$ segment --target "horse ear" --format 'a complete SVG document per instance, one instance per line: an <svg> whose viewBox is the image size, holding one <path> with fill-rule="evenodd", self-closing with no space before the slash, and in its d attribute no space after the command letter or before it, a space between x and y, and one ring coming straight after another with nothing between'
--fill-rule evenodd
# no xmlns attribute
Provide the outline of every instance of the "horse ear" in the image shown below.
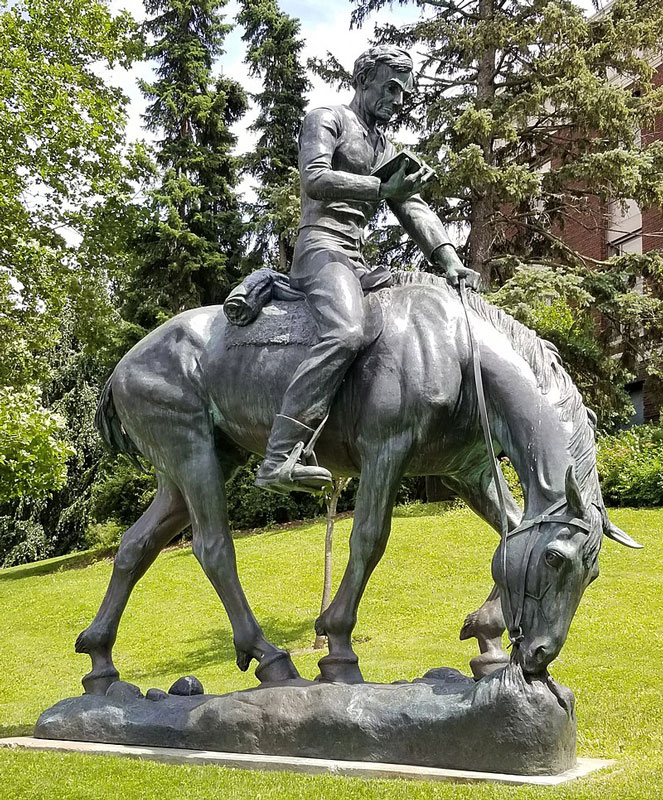
<svg viewBox="0 0 663 800"><path fill-rule="evenodd" d="M604 531L605 535L617 542L627 547L635 549L642 549L643 546L630 537L628 534L608 520L606 525L604 527Z"/></svg>
<svg viewBox="0 0 663 800"><path fill-rule="evenodd" d="M569 466L566 473L565 480L565 492L568 506L577 517L583 519L586 513L586 507L581 494L580 488L576 479L574 466Z"/></svg>

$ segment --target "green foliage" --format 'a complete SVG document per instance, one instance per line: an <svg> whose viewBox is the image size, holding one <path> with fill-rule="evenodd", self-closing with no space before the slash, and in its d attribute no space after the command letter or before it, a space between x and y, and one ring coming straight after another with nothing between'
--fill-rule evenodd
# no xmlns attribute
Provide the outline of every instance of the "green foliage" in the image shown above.
<svg viewBox="0 0 663 800"><path fill-rule="evenodd" d="M261 461L253 456L232 478L226 485L228 513L231 525L235 529L249 529L296 520L316 517L323 513L323 505L321 499L305 493L294 493L283 495L265 491L254 486L255 473Z"/></svg>
<svg viewBox="0 0 663 800"><path fill-rule="evenodd" d="M66 459L74 452L61 438L65 422L61 416L43 407L40 392L35 387L29 387L19 392L6 388L0 388L0 503L27 495L39 497L63 485L66 478Z"/></svg>
<svg viewBox="0 0 663 800"><path fill-rule="evenodd" d="M89 526L86 532L86 545L89 549L106 551L104 550L114 549L118 546L125 531L125 526L112 521L101 523L95 523Z"/></svg>
<svg viewBox="0 0 663 800"><path fill-rule="evenodd" d="M16 520L12 517L2 516L0 520L0 566L5 568L48 558L52 554L52 549L46 537L43 527L37 522L33 520Z"/></svg>
<svg viewBox="0 0 663 800"><path fill-rule="evenodd" d="M153 470L142 474L131 464L122 458L106 460L91 491L91 516L101 524L107 522L120 525L123 531L131 526L148 507L154 498L156 490L156 482Z"/></svg>
<svg viewBox="0 0 663 800"><path fill-rule="evenodd" d="M21 496L27 499L1 512L10 517L18 507L47 503L43 496L62 487L67 457L70 465L78 456L64 432L61 410L53 407L48 387L59 342L73 320L82 346L91 345L97 333L108 325L109 301L100 263L104 245L92 235L100 200L123 182L126 170L123 152L126 101L120 89L110 86L99 70L117 64L127 66L142 48L134 23L125 11L113 17L105 0L0 0L0 279L0 415L1 503ZM28 511L26 516L15 517L17 539L44 526ZM67 244L61 233L66 227L80 235L87 244L79 250ZM44 547L25 546L24 554L49 552L53 545L46 530ZM0 544L0 557L7 552Z"/></svg>
<svg viewBox="0 0 663 800"><path fill-rule="evenodd" d="M98 73L99 65L128 64L140 49L132 19L125 11L113 18L104 0L21 0L10 3L0 2L0 159L0 332L1 378L17 386L43 378L48 372L48 353L58 339L61 321L87 282L88 273L58 232L67 225L82 234L99 200L125 174L122 156L125 98L120 90L109 85Z"/></svg>
<svg viewBox="0 0 663 800"><path fill-rule="evenodd" d="M508 459L504 458L500 460L500 467L506 481L509 490L514 497L521 506L523 505L523 491L521 482L511 462Z"/></svg>
<svg viewBox="0 0 663 800"><path fill-rule="evenodd" d="M261 78L262 90L252 96L259 109L257 117L249 129L259 135L256 148L245 157L248 170L260 182L257 201L249 209L254 218L252 228L255 247L250 261L261 267L264 261L285 269L291 259L294 246L291 233L291 216L298 209L299 181L292 175L298 164L298 134L307 104L306 96L311 86L301 61L301 53L304 43L300 36L300 22L280 11L277 0L241 0L237 21L245 28L243 38L247 45L246 62L250 76Z"/></svg>
<svg viewBox="0 0 663 800"><path fill-rule="evenodd" d="M663 506L663 427L652 425L639 425L609 436L599 437L597 462L603 495L607 503L625 506Z"/></svg>
<svg viewBox="0 0 663 800"><path fill-rule="evenodd" d="M590 269L582 269L523 266L498 290L488 297L490 301L503 308L557 347L566 366L588 405L597 412L600 428L609 429L628 419L632 412L630 400L624 386L631 380L639 357L646 355L649 374L659 375L663 368L663 302L650 288L640 291L636 289L635 279L642 266L642 256L623 256L610 263ZM648 261L647 272L661 260L661 254L655 254ZM620 336L623 343L618 348L612 343Z"/></svg>
<svg viewBox="0 0 663 800"><path fill-rule="evenodd" d="M120 288L124 318L148 330L186 308L222 301L240 274L245 227L236 194L240 163L232 153L237 141L230 127L242 117L248 107L244 91L237 82L222 75L215 79L212 73L213 60L223 53L223 42L231 26L223 23L220 11L228 0L146 0L146 10L153 15L145 24L145 33L150 40L146 55L156 63L156 81L140 83L144 94L150 102L145 116L147 128L157 134L152 182L147 184L148 214L137 214L137 229L131 243L135 256L129 277Z"/></svg>

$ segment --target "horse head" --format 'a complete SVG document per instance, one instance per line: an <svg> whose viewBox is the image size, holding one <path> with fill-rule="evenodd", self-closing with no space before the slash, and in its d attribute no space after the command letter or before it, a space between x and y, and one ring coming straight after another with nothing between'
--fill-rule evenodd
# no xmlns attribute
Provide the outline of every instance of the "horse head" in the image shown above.
<svg viewBox="0 0 663 800"><path fill-rule="evenodd" d="M514 647L514 657L526 674L541 674L558 655L567 637L570 625L584 591L599 574L598 557L603 534L631 548L641 548L639 544L609 521L604 508L595 504L585 505L572 466L566 472L565 497L534 519L526 519L503 539L493 558L493 576L500 589L503 609L509 635Z"/></svg>

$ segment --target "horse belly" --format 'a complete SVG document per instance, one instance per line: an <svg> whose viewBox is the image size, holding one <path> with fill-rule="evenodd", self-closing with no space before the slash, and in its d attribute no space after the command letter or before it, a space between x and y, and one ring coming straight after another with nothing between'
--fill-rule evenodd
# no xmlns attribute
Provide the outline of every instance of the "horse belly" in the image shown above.
<svg viewBox="0 0 663 800"><path fill-rule="evenodd" d="M232 440L245 450L263 455L274 418L280 409L283 397L295 371L307 354L308 346L303 344L285 345L251 345L226 348L210 373L215 376L213 385L208 386L219 426ZM351 404L346 380L333 405L328 422L316 447L316 452L321 462L337 474L357 474L358 458L348 440L347 413Z"/></svg>

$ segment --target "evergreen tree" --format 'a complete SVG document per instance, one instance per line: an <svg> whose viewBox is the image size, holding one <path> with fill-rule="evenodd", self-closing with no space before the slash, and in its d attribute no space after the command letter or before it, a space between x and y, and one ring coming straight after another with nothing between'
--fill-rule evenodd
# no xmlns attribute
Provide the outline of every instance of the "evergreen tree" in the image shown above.
<svg viewBox="0 0 663 800"><path fill-rule="evenodd" d="M255 237L257 244L255 254L260 261L271 260L285 269L291 260L292 250L291 221L283 213L283 195L292 195L294 186L298 187L298 135L306 104L306 94L311 86L299 57L305 43L299 38L300 23L281 11L276 0L242 0L238 21L245 29L243 39L248 43L246 59L250 76L261 78L263 90L252 96L259 108L258 116L250 129L260 135L255 150L247 156L246 161L250 173L259 180L258 201L253 208Z"/></svg>
<svg viewBox="0 0 663 800"><path fill-rule="evenodd" d="M663 49L663 7L655 0L616 0L609 12L589 20L571 0L471 0L467 1L411 0L428 12L421 21L398 30L392 27L377 30L379 40L394 42L424 52L418 90L408 109L407 121L420 135L420 147L441 178L431 198L446 221L469 227L466 256L469 266L481 272L487 285L491 277L506 278L512 262L503 256L515 253L520 261L553 263L578 262L559 236L566 222L589 218L594 199L635 199L643 206L663 203L663 142L641 145L637 132L649 126L663 109L663 90L652 85L654 71L648 56ZM384 0L356 0L355 24L361 24L369 13L385 5Z"/></svg>
<svg viewBox="0 0 663 800"><path fill-rule="evenodd" d="M457 226L467 238L463 253L467 264L482 274L485 288L495 281L505 286L493 299L555 343L590 404L600 412L604 425L628 413L628 398L621 388L628 380L638 356L647 353L650 373L662 373L663 259L660 252L596 262L580 256L564 240L564 229L571 224L597 228L608 203L635 199L642 208L663 206L663 142L639 137L640 129L652 129L656 115L663 111L663 88L655 86L651 55L663 52L663 7L658 0L617 0L604 12L589 19L571 0L400 0L418 5L423 13L416 23L400 28L376 27L376 41L394 43L423 54L418 88L399 119L418 135L421 154L436 169L439 180L426 189L427 198L449 226ZM376 244L383 255L406 262L415 254L395 236L382 233ZM388 2L384 0L355 0L354 25L360 25ZM348 77L336 59L327 58L315 70L342 83ZM626 342L620 360L611 356L615 334ZM636 279L645 276L644 292L635 291Z"/></svg>
<svg viewBox="0 0 663 800"><path fill-rule="evenodd" d="M228 0L145 0L146 9L151 16L144 28L151 40L146 54L157 63L155 82L141 84L142 91L150 101L145 117L147 128L158 135L155 152L157 185L148 191L151 213L133 241L139 261L124 292L126 316L146 329L189 307L222 301L239 274L245 230L235 192L239 179L239 160L231 153L237 141L230 128L247 110L245 93L237 82L224 76L214 79L212 73L214 59L223 54L223 42L231 26L223 23L220 11Z"/></svg>

